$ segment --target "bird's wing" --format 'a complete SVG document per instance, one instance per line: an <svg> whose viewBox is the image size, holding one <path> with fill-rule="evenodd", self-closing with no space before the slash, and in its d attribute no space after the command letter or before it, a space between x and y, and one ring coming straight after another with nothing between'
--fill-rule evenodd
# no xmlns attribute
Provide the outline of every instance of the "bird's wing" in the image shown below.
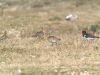
<svg viewBox="0 0 100 75"><path fill-rule="evenodd" d="M95 36L91 34L88 33L84 35L86 36L84 37L89 38L95 38Z"/></svg>

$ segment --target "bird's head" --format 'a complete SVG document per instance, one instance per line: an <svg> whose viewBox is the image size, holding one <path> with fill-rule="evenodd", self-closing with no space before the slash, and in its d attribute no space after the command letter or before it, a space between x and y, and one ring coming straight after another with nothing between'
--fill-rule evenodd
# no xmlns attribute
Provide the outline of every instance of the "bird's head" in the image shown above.
<svg viewBox="0 0 100 75"><path fill-rule="evenodd" d="M86 31L84 29L82 32L83 37L84 35L85 33L86 35Z"/></svg>

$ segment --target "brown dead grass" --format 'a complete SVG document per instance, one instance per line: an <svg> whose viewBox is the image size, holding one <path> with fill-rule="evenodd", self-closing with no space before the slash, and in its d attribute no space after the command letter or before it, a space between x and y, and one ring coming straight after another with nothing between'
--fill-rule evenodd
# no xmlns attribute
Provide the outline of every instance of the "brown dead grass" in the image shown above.
<svg viewBox="0 0 100 75"><path fill-rule="evenodd" d="M71 71L74 70L76 71L77 70L79 71L84 70L92 72L93 70L94 74L96 71L98 75L98 70L96 69L100 69L100 67L97 65L100 65L100 46L99 48L100 43L100 39L97 39L91 42L84 40L83 39L81 35L81 30L85 28L89 28L90 25L94 23L99 22L100 17L99 12L100 12L97 7L93 9L91 7L87 7L87 10L83 7L76 8L76 7L68 5L62 5L65 3L58 4L63 6L55 6L54 8L46 9L44 8L43 10L35 12L31 10L26 12L16 11L19 13L13 12L13 14L11 15L11 14L6 12L7 14L0 19L0 26L1 32L5 30L12 32L12 33L7 36L11 36L9 38L2 42L0 42L0 69L2 70L1 75L2 73L10 75L12 74L9 74L14 72L15 75L17 75L16 70L21 69L23 72L32 71L31 69L39 67L39 69L35 71L37 72L40 69L51 71L51 70L55 71L56 70L60 67L64 66L64 73L65 72L69 70ZM31 37L32 35L33 34L38 31L41 30L41 27L48 28L50 28L49 27L53 29L55 35L60 37L61 39L60 44L52 47L48 41L43 39L44 40L40 40L36 38ZM79 17L79 19L73 22L70 22L65 20L65 16L70 13L76 13ZM8 18L9 15L14 17L12 18ZM63 69L63 68L61 69L62 71ZM71 8L68 7L70 6ZM11 30L14 29L13 31ZM43 74L46 75L48 74Z"/></svg>

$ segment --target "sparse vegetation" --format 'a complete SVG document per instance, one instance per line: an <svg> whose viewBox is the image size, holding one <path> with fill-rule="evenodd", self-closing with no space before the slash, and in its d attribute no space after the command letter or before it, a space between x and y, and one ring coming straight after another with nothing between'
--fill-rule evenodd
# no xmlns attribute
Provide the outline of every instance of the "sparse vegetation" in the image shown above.
<svg viewBox="0 0 100 75"><path fill-rule="evenodd" d="M0 35L1 37L6 29L7 33L7 38L2 41L0 41L0 75L70 75L74 70L76 75L77 75L81 72L87 71L91 75L99 75L100 71L100 46L99 48L100 43L100 39L97 39L92 42L87 41L83 40L81 32L84 27L86 28L90 28L90 30L96 32L96 31L100 32L99 27L100 12L98 9L100 8L99 6L100 0L50 0L0 0L0 2L4 8L3 9L3 17L1 13L0 20ZM61 39L59 43L61 43L59 45L55 46L50 46L50 43L45 39L41 39L37 40L34 36L33 38L32 35L42 29L40 28L43 27L49 31L48 29L50 29L54 31L52 32L55 36L59 36ZM80 19L77 19L77 21L70 22L65 20L65 16L71 13L74 14L74 13L78 15ZM75 6L77 5L78 7Z"/></svg>
<svg viewBox="0 0 100 75"><path fill-rule="evenodd" d="M60 21L62 19L60 17L54 16L48 20L53 21Z"/></svg>
<svg viewBox="0 0 100 75"><path fill-rule="evenodd" d="M91 25L90 29L92 32L96 32L100 27L100 25L98 24L93 24L95 25Z"/></svg>

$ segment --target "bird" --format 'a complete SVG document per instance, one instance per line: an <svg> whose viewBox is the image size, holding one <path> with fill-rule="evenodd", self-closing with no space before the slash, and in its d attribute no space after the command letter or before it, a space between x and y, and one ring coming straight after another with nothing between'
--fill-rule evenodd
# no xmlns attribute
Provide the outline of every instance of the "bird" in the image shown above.
<svg viewBox="0 0 100 75"><path fill-rule="evenodd" d="M31 37L36 37L40 39L43 39L44 37L44 32L43 31L39 31L35 33L36 34Z"/></svg>
<svg viewBox="0 0 100 75"><path fill-rule="evenodd" d="M76 15L70 14L68 15L64 18L68 21L73 21L77 19L79 17Z"/></svg>
<svg viewBox="0 0 100 75"><path fill-rule="evenodd" d="M4 31L3 35L0 37L0 41L2 41L6 39L7 39L7 31Z"/></svg>
<svg viewBox="0 0 100 75"><path fill-rule="evenodd" d="M43 30L38 31L33 35L32 36L32 37L36 37L40 39L44 39L45 34L46 32L43 27L41 29Z"/></svg>
<svg viewBox="0 0 100 75"><path fill-rule="evenodd" d="M53 45L51 46L56 45L58 44L58 43L61 39L55 36L51 35L47 37L47 40Z"/></svg>
<svg viewBox="0 0 100 75"><path fill-rule="evenodd" d="M83 38L87 40L92 40L96 38L100 38L100 37L94 35L90 33L88 33L84 30L83 29L82 34Z"/></svg>

